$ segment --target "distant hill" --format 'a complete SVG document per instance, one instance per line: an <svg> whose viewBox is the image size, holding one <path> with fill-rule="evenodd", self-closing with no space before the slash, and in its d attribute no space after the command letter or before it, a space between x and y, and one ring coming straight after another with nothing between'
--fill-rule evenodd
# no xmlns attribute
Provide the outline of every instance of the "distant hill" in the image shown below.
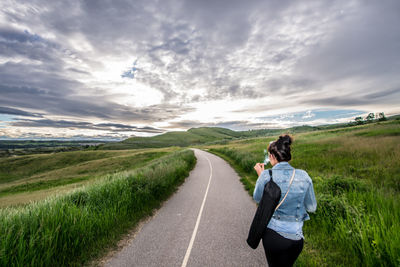
<svg viewBox="0 0 400 267"><path fill-rule="evenodd" d="M315 130L319 130L319 128L310 126L300 126L286 129L266 129L242 131L234 131L229 129L217 127L208 127L192 128L186 131L174 131L151 137L132 137L122 141L121 142L109 143L99 146L98 149L128 149L151 148L157 148L175 146L185 147L194 145L218 143L236 139L248 138L266 136L278 135L284 132L287 133L293 133L306 132Z"/></svg>
<svg viewBox="0 0 400 267"><path fill-rule="evenodd" d="M179 146L183 147L224 140L230 140L244 136L239 132L224 128L212 127L202 127L200 128L192 128L186 131L174 131L151 137L132 137L120 142L104 144L99 147L99 149L119 149L152 148L157 148L173 146Z"/></svg>
<svg viewBox="0 0 400 267"><path fill-rule="evenodd" d="M284 129L263 129L243 131L234 131L229 129L218 127L208 127L192 128L186 131L175 131L166 133L151 137L132 137L119 142L111 142L98 146L97 149L105 149L109 150L116 149L131 149L168 147L175 146L184 147L203 144L209 144L225 142L230 140L237 139L250 138L268 136L275 136L285 133L294 134L322 130L328 130L347 127L351 127L353 124L345 123L334 124L315 126L310 126L306 125L293 127ZM400 120L400 115L388 117L388 120Z"/></svg>

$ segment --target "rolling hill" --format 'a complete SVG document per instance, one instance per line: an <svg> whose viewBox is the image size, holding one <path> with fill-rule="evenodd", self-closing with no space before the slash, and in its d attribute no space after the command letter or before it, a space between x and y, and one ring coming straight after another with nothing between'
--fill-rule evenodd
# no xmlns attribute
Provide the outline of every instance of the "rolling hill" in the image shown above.
<svg viewBox="0 0 400 267"><path fill-rule="evenodd" d="M151 137L135 137L129 138L120 142L110 143L104 144L99 146L98 149L112 150L125 149L152 148L158 148L174 146L184 147L207 144L223 143L230 140L247 138L267 136L277 135L283 132L293 133L306 132L320 130L320 127L304 126L295 127L284 129L266 129L242 131L234 131L229 129L217 127L208 127L192 128L186 131L173 131Z"/></svg>
<svg viewBox="0 0 400 267"><path fill-rule="evenodd" d="M192 128L186 131L174 131L151 137L135 137L129 138L120 142L104 144L99 147L99 149L125 149L148 148L157 148L173 146L178 146L183 147L219 141L230 140L246 136L239 132L233 131L228 129L215 127L203 127L199 128Z"/></svg>
<svg viewBox="0 0 400 267"><path fill-rule="evenodd" d="M256 138L254 137L275 136L284 133L294 134L324 130L331 130L341 128L347 128L355 125L351 123L337 123L335 124L312 126L307 125L299 126L295 126L290 128L266 129L262 129L242 131L234 131L229 129L218 127L206 127L192 128L186 131L174 131L150 137L132 137L119 142L112 142L100 145L96 149L112 150L127 149L150 148L158 148L175 146L182 147L194 146L198 145L224 143L233 139ZM386 118L390 121L398 120L400 119L400 115L397 115Z"/></svg>

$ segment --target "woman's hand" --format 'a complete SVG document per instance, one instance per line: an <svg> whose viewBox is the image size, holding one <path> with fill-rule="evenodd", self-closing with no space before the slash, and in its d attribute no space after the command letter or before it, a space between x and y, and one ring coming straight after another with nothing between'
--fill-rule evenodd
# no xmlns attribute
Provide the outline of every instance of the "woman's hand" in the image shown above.
<svg viewBox="0 0 400 267"><path fill-rule="evenodd" d="M260 176L260 175L264 170L264 163L256 163L256 166L255 164L254 168L256 171L258 176Z"/></svg>

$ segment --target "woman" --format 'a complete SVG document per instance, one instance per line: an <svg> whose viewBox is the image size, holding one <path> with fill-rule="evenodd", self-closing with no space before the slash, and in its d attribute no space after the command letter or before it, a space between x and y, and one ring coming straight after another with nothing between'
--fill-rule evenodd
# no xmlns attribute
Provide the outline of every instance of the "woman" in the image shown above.
<svg viewBox="0 0 400 267"><path fill-rule="evenodd" d="M312 181L306 171L296 169L294 173L294 178L286 198L273 215L262 238L263 245L269 266L292 266L302 250L304 240L302 229L304 220L309 220L308 212L314 212L317 206ZM291 159L291 147L292 139L288 134L280 137L275 142L271 142L268 148L268 154L269 160L272 166L272 174L274 182L281 188L281 201L288 190L290 181L293 174L294 168L288 163ZM270 179L269 172L264 170L264 164L258 163L253 167L259 176L254 191L253 197L256 202L260 202L263 192L264 186Z"/></svg>

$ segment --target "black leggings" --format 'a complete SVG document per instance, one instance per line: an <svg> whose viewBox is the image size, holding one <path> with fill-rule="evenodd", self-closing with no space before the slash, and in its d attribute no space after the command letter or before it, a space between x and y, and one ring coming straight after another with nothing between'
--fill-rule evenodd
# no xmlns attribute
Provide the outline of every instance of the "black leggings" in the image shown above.
<svg viewBox="0 0 400 267"><path fill-rule="evenodd" d="M293 266L293 265L303 248L304 240L293 240L285 238L273 230L268 227L263 236L262 240L263 244L269 267L282 266Z"/></svg>

